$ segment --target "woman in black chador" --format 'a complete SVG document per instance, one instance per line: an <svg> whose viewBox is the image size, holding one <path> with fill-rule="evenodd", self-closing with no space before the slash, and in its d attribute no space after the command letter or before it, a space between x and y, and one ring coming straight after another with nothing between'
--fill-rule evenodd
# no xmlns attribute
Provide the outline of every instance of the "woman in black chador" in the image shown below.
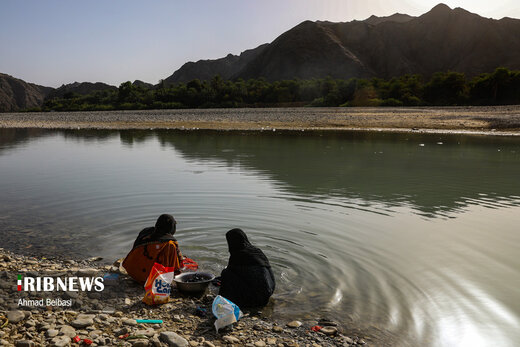
<svg viewBox="0 0 520 347"><path fill-rule="evenodd" d="M226 237L228 244L230 255L228 266L221 272L221 286L219 292L220 295L232 301L240 307L257 307L266 305L275 288L275 279L269 261L265 255L261 250L250 243L245 233L240 229L232 229L226 233Z"/></svg>

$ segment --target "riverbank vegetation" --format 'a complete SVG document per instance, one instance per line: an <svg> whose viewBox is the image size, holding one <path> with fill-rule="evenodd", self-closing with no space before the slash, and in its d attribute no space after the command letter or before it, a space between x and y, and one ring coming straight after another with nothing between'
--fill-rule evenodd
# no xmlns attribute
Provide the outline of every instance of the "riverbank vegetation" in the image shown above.
<svg viewBox="0 0 520 347"><path fill-rule="evenodd" d="M520 71L511 71L505 68L498 68L492 73L482 74L469 80L464 74L456 72L440 72L427 79L419 75L406 75L386 80L378 78L366 79L354 78L346 80L328 78L305 80L289 80L269 82L264 79L236 80L224 80L218 75L207 81L193 80L187 83L167 85L163 82L150 88L128 82L122 83L117 90L102 90L84 96L69 92L61 97L46 100L42 107L30 111L72 111L107 110L160 109L195 108L282 107L314 106L318 107L353 106L435 106L520 104Z"/></svg>

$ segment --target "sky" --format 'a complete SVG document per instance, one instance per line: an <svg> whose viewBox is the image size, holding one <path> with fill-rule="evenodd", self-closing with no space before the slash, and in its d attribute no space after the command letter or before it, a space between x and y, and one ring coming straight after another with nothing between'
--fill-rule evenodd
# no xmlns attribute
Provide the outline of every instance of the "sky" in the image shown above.
<svg viewBox="0 0 520 347"><path fill-rule="evenodd" d="M305 20L327 20L337 22L366 19L371 15L386 16L397 12L417 16L426 12L440 2L425 0L204 0L163 0L145 1L123 0L0 0L0 71L32 83L54 87L76 81L103 82L117 86L121 83L138 79L154 84L170 75L186 62L223 57L229 53L236 54L264 43L272 42L279 35ZM456 0L443 2L452 8L460 7L485 17L499 19L505 17L520 18L520 0Z"/></svg>

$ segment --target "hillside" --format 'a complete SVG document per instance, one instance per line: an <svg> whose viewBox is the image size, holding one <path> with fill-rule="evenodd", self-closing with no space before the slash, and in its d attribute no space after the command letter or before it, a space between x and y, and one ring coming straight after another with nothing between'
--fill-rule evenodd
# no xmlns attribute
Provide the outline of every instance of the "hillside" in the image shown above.
<svg viewBox="0 0 520 347"><path fill-rule="evenodd" d="M238 55L228 54L226 57L214 60L200 60L196 62L190 62L186 63L179 69L170 76L164 79L165 85L182 82L187 82L197 78L201 80L208 80L218 74L224 79L228 79L235 75L254 59L259 54L260 54L267 45L266 43L253 49L247 50Z"/></svg>
<svg viewBox="0 0 520 347"><path fill-rule="evenodd" d="M140 88L149 89L154 87L154 85L140 80L135 80L132 84L132 85Z"/></svg>
<svg viewBox="0 0 520 347"><path fill-rule="evenodd" d="M48 98L59 98L63 97L68 94L71 95L71 94L86 95L96 91L111 90L117 90L117 87L113 86L100 82L93 83L89 82L73 82L75 83L65 84L49 93Z"/></svg>
<svg viewBox="0 0 520 347"><path fill-rule="evenodd" d="M263 77L269 80L321 78L329 76L336 78L369 77L389 78L406 74L421 74L429 78L434 72L451 70L464 73L469 77L491 71L500 66L515 70L520 69L520 20L509 18L498 20L484 18L460 8L452 9L441 3L422 16L416 17L400 14L384 17L372 16L365 20L340 23L306 21L284 33L269 44L260 46L246 59L230 55L224 58L187 63L168 78L168 82L184 82L197 78L205 80L219 74L224 78L241 78L246 79Z"/></svg>
<svg viewBox="0 0 520 347"><path fill-rule="evenodd" d="M52 88L29 83L6 74L0 73L0 112L16 111L40 106L43 102L44 98L54 89Z"/></svg>

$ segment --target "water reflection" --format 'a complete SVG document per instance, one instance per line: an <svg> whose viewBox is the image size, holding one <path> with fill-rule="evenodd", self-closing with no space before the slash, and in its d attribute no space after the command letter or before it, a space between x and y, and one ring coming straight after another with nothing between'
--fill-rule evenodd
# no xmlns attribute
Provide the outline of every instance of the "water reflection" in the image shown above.
<svg viewBox="0 0 520 347"><path fill-rule="evenodd" d="M238 167L264 174L289 193L284 198L309 200L328 204L327 198L332 197L336 204L339 200L348 208L370 207L371 202L381 202L392 211L392 207L408 204L425 217L450 217L451 213L463 210L465 206L479 204L491 208L501 207L505 203L517 205L520 194L520 187L517 183L520 158L520 146L517 138L450 135L432 135L347 132L308 133L296 132L258 133L203 131L130 130L126 131L98 130L67 130L51 131L36 129L0 129L0 149L4 151L40 137L58 134L68 140L75 139L87 142L98 142L112 138L119 137L122 144L130 148L141 145L152 139L157 139L165 149L170 147L180 152L186 160L199 161L218 160L229 167ZM365 200L365 205L348 206L352 198Z"/></svg>
<svg viewBox="0 0 520 347"><path fill-rule="evenodd" d="M229 133L224 136L218 132L202 133L156 131L156 135L163 146L171 146L182 153L188 160L221 160L231 167L238 166L267 175L291 194L327 204L327 197L346 198L342 201L347 207L351 198L365 200L368 207L372 201L382 202L389 207L409 204L425 217L446 216L476 202L492 209L496 200L511 200L512 205L517 203L520 187L517 183L520 155L519 139L503 138L469 137L460 135L442 136L402 134L358 133L354 132L302 134L298 132L282 133ZM127 140L131 134L121 134ZM142 141L144 134L139 134ZM358 205L354 208L364 208Z"/></svg>

